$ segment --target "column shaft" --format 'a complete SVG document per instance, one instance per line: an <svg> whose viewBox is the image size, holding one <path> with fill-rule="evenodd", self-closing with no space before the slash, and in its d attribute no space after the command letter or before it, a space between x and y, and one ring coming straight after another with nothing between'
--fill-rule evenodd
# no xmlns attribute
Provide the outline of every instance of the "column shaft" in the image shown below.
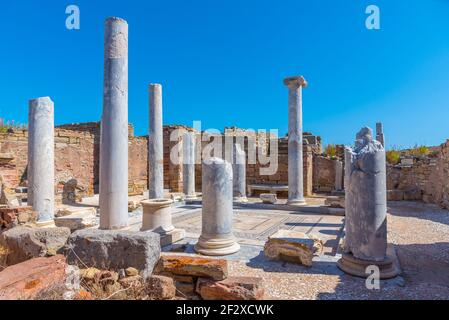
<svg viewBox="0 0 449 320"><path fill-rule="evenodd" d="M195 186L195 133L186 133L183 138L183 190L187 200L196 199Z"/></svg>
<svg viewBox="0 0 449 320"><path fill-rule="evenodd" d="M163 163L163 129L162 106L162 86L159 84L151 84L149 89L150 91L150 117L149 140L149 199L160 199L164 197L164 182L163 178L164 174Z"/></svg>

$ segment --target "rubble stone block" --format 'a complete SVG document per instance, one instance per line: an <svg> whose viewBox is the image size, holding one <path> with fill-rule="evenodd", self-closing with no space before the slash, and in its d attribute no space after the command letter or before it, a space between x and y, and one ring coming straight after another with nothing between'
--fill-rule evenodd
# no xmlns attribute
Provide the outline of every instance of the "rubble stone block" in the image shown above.
<svg viewBox="0 0 449 320"><path fill-rule="evenodd" d="M320 255L323 250L323 242L314 236L295 231L287 230L280 230L269 238L265 245L264 252L266 257L271 260L281 260L289 262L298 263L308 267L312 267L312 260L315 255Z"/></svg>
<svg viewBox="0 0 449 320"><path fill-rule="evenodd" d="M271 194L265 193L260 195L260 199L262 200L264 204L276 204L278 200L276 194Z"/></svg>
<svg viewBox="0 0 449 320"><path fill-rule="evenodd" d="M169 277L155 275L151 277L147 280L146 287L146 291L150 299L161 300L166 300L173 299L176 294L176 288L173 279Z"/></svg>
<svg viewBox="0 0 449 320"><path fill-rule="evenodd" d="M6 248L8 252L6 263L8 266L20 263L33 258L49 256L54 256L63 247L64 247L70 235L70 229L66 228L37 228L17 227L2 233L0 237L0 246Z"/></svg>
<svg viewBox="0 0 449 320"><path fill-rule="evenodd" d="M166 273L176 275L180 275L200 277L211 278L215 280L222 280L228 277L228 265L226 260L221 259L217 259L187 255L162 255L160 260L156 268L156 272L161 273Z"/></svg>
<svg viewBox="0 0 449 320"><path fill-rule="evenodd" d="M83 267L93 267L105 270L118 270L132 267L138 270L143 278L148 278L152 273L155 265L158 261L160 256L160 238L158 234L151 232L137 232L110 230L87 229L77 231L71 235L65 249L67 257L69 263Z"/></svg>
<svg viewBox="0 0 449 320"><path fill-rule="evenodd" d="M67 265L64 256L58 255L50 258L35 258L7 268L0 273L0 300L30 300L44 296L44 293L64 286L66 279L66 269Z"/></svg>
<svg viewBox="0 0 449 320"><path fill-rule="evenodd" d="M74 211L73 210L73 214L68 215L56 218L54 220L55 225L59 227L65 227L69 228L72 232L83 229L94 227L98 225L97 220L97 213L95 208L86 208L82 210Z"/></svg>
<svg viewBox="0 0 449 320"><path fill-rule="evenodd" d="M196 291L205 300L262 300L264 297L264 289L262 279L255 277L231 277L221 281L215 281L208 279L200 278L198 281Z"/></svg>

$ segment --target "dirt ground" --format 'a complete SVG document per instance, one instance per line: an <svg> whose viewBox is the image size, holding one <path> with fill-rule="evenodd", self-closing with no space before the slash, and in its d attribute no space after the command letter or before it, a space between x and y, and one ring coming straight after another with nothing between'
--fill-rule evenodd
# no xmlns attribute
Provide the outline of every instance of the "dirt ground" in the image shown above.
<svg viewBox="0 0 449 320"><path fill-rule="evenodd" d="M389 242L394 244L403 271L401 276L392 280L382 281L380 290L367 290L365 284L365 280L349 276L338 270L335 265L335 261L320 261L320 268L313 267L309 269L287 263L259 261L244 262L230 261L230 274L263 277L265 284L267 298L276 299L317 299L321 300L340 299L449 299L449 211L440 209L436 206L413 202L391 202L389 206L388 224L389 232Z"/></svg>

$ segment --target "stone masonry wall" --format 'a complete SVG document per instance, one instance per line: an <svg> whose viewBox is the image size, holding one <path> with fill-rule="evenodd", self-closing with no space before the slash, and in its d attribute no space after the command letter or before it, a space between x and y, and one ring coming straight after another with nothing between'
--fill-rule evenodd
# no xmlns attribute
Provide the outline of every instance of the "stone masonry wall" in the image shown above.
<svg viewBox="0 0 449 320"><path fill-rule="evenodd" d="M327 157L316 155L313 159L314 163L313 164L313 181L314 191L323 192L330 192L335 189L335 178L336 174L335 169L335 163L336 161Z"/></svg>

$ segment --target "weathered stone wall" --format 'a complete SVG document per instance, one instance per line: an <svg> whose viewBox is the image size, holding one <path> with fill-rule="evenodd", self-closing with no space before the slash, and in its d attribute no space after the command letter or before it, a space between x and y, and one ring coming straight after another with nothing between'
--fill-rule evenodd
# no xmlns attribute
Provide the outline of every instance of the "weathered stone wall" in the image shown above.
<svg viewBox="0 0 449 320"><path fill-rule="evenodd" d="M335 168L335 164L336 160L331 159L327 157L316 155L313 159L314 163L313 164L313 183L314 191L321 192L330 192L335 189L335 179L336 175Z"/></svg>

